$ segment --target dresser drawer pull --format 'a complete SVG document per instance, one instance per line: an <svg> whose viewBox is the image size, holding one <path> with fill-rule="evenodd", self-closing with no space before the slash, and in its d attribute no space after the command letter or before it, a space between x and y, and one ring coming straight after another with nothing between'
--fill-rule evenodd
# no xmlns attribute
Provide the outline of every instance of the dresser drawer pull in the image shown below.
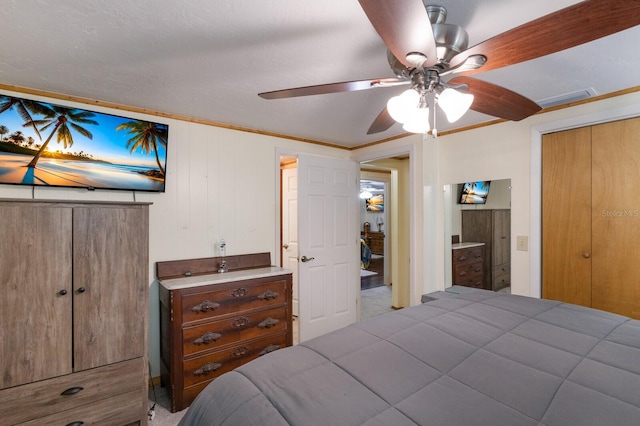
<svg viewBox="0 0 640 426"><path fill-rule="evenodd" d="M220 306L220 304L208 300L204 300L203 302L195 306L190 310L193 312L206 312L210 310L214 310Z"/></svg>
<svg viewBox="0 0 640 426"><path fill-rule="evenodd" d="M467 259L467 256L463 256L465 255L461 256L457 259L460 261L463 261Z"/></svg>
<svg viewBox="0 0 640 426"><path fill-rule="evenodd" d="M461 271L459 274L459 276L464 276L468 273L465 271Z"/></svg>
<svg viewBox="0 0 640 426"><path fill-rule="evenodd" d="M83 387L72 387L66 390L61 393L61 396L67 396L74 395L83 390Z"/></svg>
<svg viewBox="0 0 640 426"><path fill-rule="evenodd" d="M261 300L269 300L276 299L279 295L280 294L271 290L267 290L262 294L256 297Z"/></svg>
<svg viewBox="0 0 640 426"><path fill-rule="evenodd" d="M217 370L222 367L222 364L216 363L206 363L201 367L193 371L193 375L199 376L202 375L206 375Z"/></svg>
<svg viewBox="0 0 640 426"><path fill-rule="evenodd" d="M266 319L260 323L258 325L259 328L271 328L271 327L276 325L279 324L280 321L278 319L268 318Z"/></svg>
<svg viewBox="0 0 640 426"><path fill-rule="evenodd" d="M232 355L237 357L245 355L247 352L247 347L243 346L244 347L237 347L232 350Z"/></svg>
<svg viewBox="0 0 640 426"><path fill-rule="evenodd" d="M234 319L231 324L233 325L232 326L237 328L244 327L249 323L249 319L245 317L241 317Z"/></svg>
<svg viewBox="0 0 640 426"><path fill-rule="evenodd" d="M214 342L219 339L222 335L218 333L210 332L205 332L202 336L194 340L193 343L197 345L206 344L210 344L208 343Z"/></svg>
<svg viewBox="0 0 640 426"><path fill-rule="evenodd" d="M69 423L65 426L79 426L84 425L84 422L80 421L74 421L76 422Z"/></svg>
<svg viewBox="0 0 640 426"><path fill-rule="evenodd" d="M234 297L242 297L246 295L247 293L247 289L245 288L237 288L233 290L231 294Z"/></svg>
<svg viewBox="0 0 640 426"><path fill-rule="evenodd" d="M272 345L269 345L259 353L259 356L261 356L277 350L280 349L280 345L270 344Z"/></svg>

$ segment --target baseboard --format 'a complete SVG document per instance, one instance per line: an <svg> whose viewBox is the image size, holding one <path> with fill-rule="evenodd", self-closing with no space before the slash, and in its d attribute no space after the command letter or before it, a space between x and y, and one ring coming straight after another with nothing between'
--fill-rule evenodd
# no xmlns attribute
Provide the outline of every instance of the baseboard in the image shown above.
<svg viewBox="0 0 640 426"><path fill-rule="evenodd" d="M149 387L156 386L160 386L161 382L161 377L159 376L155 377L153 377L149 379Z"/></svg>

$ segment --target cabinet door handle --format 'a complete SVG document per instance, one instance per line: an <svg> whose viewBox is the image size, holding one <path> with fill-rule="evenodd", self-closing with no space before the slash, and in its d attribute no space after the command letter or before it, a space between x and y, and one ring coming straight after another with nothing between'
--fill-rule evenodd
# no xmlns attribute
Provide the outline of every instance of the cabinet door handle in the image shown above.
<svg viewBox="0 0 640 426"><path fill-rule="evenodd" d="M58 295L63 296L67 295L68 293L69 292L65 289L63 289L58 292Z"/></svg>
<svg viewBox="0 0 640 426"><path fill-rule="evenodd" d="M588 252L584 252L583 255L584 258L590 258L591 254Z"/></svg>
<svg viewBox="0 0 640 426"><path fill-rule="evenodd" d="M259 354L259 356L262 356L269 353L274 351L280 349L280 345L271 344L264 348Z"/></svg>
<svg viewBox="0 0 640 426"><path fill-rule="evenodd" d="M210 363L210 362L205 364L201 367L193 371L193 375L199 376L200 375L206 375L217 370L222 367L222 364L216 363Z"/></svg>
<svg viewBox="0 0 640 426"><path fill-rule="evenodd" d="M84 422L80 421L75 421L70 423L69 423L65 426L79 426L84 425Z"/></svg>
<svg viewBox="0 0 640 426"><path fill-rule="evenodd" d="M197 345L206 344L217 341L222 335L218 333L211 332L207 331L209 332L206 332L200 337L194 340L193 343Z"/></svg>
<svg viewBox="0 0 640 426"><path fill-rule="evenodd" d="M81 288L78 288L77 293L81 294L85 292L87 290L83 287L79 287Z"/></svg>
<svg viewBox="0 0 640 426"><path fill-rule="evenodd" d="M66 390L61 393L61 396L68 396L76 394L84 389L82 388L84 387L73 387Z"/></svg>
<svg viewBox="0 0 640 426"><path fill-rule="evenodd" d="M256 297L261 300L269 300L276 299L279 295L280 294L271 290L267 290L262 294Z"/></svg>
<svg viewBox="0 0 640 426"><path fill-rule="evenodd" d="M214 310L220 306L220 304L213 302L209 300L205 300L199 304L194 306L191 310L193 312L206 312L210 310Z"/></svg>
<svg viewBox="0 0 640 426"><path fill-rule="evenodd" d="M280 321L278 319L274 319L269 317L260 323L259 322L258 327L263 329L265 328L269 328L278 324L279 324Z"/></svg>

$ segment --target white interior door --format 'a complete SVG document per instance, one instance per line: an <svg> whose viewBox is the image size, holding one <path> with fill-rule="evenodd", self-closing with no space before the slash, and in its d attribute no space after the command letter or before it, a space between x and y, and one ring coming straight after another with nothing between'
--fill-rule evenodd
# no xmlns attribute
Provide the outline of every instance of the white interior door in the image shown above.
<svg viewBox="0 0 640 426"><path fill-rule="evenodd" d="M298 205L297 168L287 168L282 170L282 261L283 267L292 271L293 296L292 299L292 310L294 316L299 316L299 297L298 274Z"/></svg>
<svg viewBox="0 0 640 426"><path fill-rule="evenodd" d="M358 193L357 189L358 169L357 163L346 160L298 155L298 211L299 251L300 341L304 341L350 324L356 321L357 309L356 300L359 289L359 260Z"/></svg>

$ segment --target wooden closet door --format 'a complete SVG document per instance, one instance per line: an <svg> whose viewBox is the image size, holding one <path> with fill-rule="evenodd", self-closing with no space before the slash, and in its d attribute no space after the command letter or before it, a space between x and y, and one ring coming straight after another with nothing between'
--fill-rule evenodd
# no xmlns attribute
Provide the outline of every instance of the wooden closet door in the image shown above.
<svg viewBox="0 0 640 426"><path fill-rule="evenodd" d="M640 199L637 194L640 184L640 119L632 119L593 126L592 131L593 159L593 228L592 307L640 319Z"/></svg>
<svg viewBox="0 0 640 426"><path fill-rule="evenodd" d="M544 135L542 142L542 297L591 307L591 219L591 128L581 128L567 131Z"/></svg>
<svg viewBox="0 0 640 426"><path fill-rule="evenodd" d="M146 318L148 277L148 218L146 206L92 206L74 208L74 232L73 236L74 258L74 328L75 371L79 371L137 357L144 356L146 322L139 320L143 311Z"/></svg>
<svg viewBox="0 0 640 426"><path fill-rule="evenodd" d="M0 389L67 374L72 372L72 343L71 324L72 302L71 259L71 210L67 208L48 207L3 201L0 205L0 240L2 244L2 252L0 256L0 348Z"/></svg>

